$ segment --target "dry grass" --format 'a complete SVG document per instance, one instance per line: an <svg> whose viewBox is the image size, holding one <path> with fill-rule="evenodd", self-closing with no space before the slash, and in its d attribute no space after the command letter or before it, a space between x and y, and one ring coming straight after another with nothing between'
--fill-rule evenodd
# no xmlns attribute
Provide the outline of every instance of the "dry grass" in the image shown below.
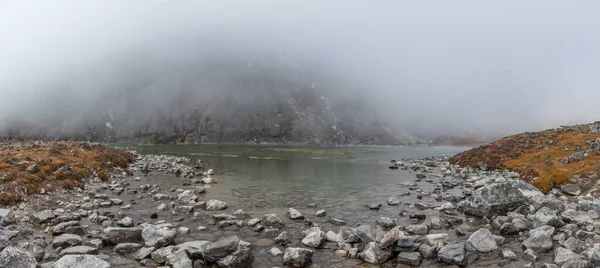
<svg viewBox="0 0 600 268"><path fill-rule="evenodd" d="M589 191L596 182L598 174L600 159L600 135L598 131L600 123L570 126L538 132L528 132L506 137L489 144L459 154L449 159L453 163L464 167L468 166L479 168L484 164L489 169L496 170L509 169L520 173L522 178L531 183L543 192L566 183L575 183L580 185L584 191Z"/></svg>
<svg viewBox="0 0 600 268"><path fill-rule="evenodd" d="M70 189L83 186L85 178L98 177L103 180L108 180L108 174L113 167L125 167L134 160L134 155L111 147L77 142L52 141L40 143L33 142L17 143L0 143L0 185L2 189L0 193L0 204L5 205L13 204L22 200L28 195L38 193L43 189L50 190L61 188ZM31 172L26 169L34 164L40 166Z"/></svg>

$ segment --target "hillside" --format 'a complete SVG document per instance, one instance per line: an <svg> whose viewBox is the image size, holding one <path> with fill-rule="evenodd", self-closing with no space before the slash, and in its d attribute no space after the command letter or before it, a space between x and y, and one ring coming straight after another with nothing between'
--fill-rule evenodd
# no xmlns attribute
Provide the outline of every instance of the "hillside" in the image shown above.
<svg viewBox="0 0 600 268"><path fill-rule="evenodd" d="M565 184L578 184L584 192L594 192L598 175L600 159L600 121L590 124L568 126L537 132L527 132L503 138L488 144L458 154L450 159L451 163L464 167L468 166L472 167L492 170L507 169L519 172L522 178L545 192Z"/></svg>

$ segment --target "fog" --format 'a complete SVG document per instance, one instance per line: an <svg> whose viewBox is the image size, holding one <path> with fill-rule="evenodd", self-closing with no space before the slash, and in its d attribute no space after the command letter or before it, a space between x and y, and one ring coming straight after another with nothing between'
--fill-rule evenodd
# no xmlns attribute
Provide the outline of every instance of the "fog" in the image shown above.
<svg viewBox="0 0 600 268"><path fill-rule="evenodd" d="M489 137L568 124L592 122L600 119L597 103L600 98L600 18L597 14L600 2L594 1L326 1L262 0L168 1L148 0L110 1L0 1L0 133L16 122L47 126L50 121L55 127L52 133L68 134L81 123L109 109L116 109L131 122L154 109L170 110L172 106L162 105L177 98L206 100L230 93L221 89L248 90L243 86L231 86L219 75L218 66L239 66L240 70L255 68L270 75L296 77L337 101L359 101L368 105L361 112L369 111L394 127L412 134L429 137L448 134L478 133ZM124 96L142 98L141 107L122 107ZM180 96L182 91L196 94Z"/></svg>

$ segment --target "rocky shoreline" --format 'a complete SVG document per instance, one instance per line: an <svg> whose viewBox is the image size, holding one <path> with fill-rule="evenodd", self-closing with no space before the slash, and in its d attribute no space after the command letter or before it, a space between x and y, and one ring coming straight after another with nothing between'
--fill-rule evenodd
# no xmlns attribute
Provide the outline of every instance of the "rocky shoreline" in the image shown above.
<svg viewBox="0 0 600 268"><path fill-rule="evenodd" d="M407 188L417 202L407 202L404 194L390 197L380 202L366 205L364 211L377 210L385 206L398 208L398 217L377 217L371 222L350 226L342 219L331 217L317 204L310 204L305 208L288 208L286 214L268 213L261 215L252 215L223 201L204 197L212 184L218 183L217 176L200 161L192 162L188 158L162 155L143 155L127 168L115 168L108 181L92 180L83 189L46 191L12 208L0 210L0 267L199 267L254 267L256 245L271 247L268 252L278 264L274 266L299 267L328 267L319 262L319 255L330 252L347 261L342 266L388 267L457 265L468 266L484 264L511 267L592 267L600 264L600 200L590 197L572 197L568 191L544 194L520 179L518 173L481 170L450 165L446 157L395 161L391 168L413 172L413 180L399 181L399 188ZM144 183L147 177L155 175L175 177L185 180L184 188L172 189ZM210 241L186 239L190 233L208 229L225 230L223 236ZM143 211L144 219L132 215L143 206L155 208L150 211ZM259 238L252 243L243 240L249 232ZM197 226L192 228L180 223L192 218ZM423 183L431 184L431 191L418 186ZM308 215L307 209L317 209L316 213Z"/></svg>

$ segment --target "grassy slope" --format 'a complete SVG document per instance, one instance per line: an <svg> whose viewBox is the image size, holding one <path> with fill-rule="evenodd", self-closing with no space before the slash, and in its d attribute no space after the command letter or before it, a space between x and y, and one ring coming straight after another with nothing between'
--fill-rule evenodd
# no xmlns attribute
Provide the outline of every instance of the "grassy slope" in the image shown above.
<svg viewBox="0 0 600 268"><path fill-rule="evenodd" d="M37 144L33 142L17 143L0 143L0 185L2 189L0 193L0 204L7 205L20 201L28 195L38 193L43 189L50 190L61 188L69 189L83 186L84 178L97 177L103 180L109 180L108 172L115 167L125 167L134 160L134 155L111 147L100 145L92 145L87 143L54 141ZM28 167L36 164L40 166L32 171L27 171Z"/></svg>
<svg viewBox="0 0 600 268"><path fill-rule="evenodd" d="M509 169L520 173L522 178L537 187L542 191L546 192L553 188L566 183L578 183L584 191L590 190L597 180L600 160L600 123L593 124L569 126L537 132L528 132L506 137L486 145L458 154L449 160L453 163L464 167L469 166L477 168L484 164L490 169Z"/></svg>

